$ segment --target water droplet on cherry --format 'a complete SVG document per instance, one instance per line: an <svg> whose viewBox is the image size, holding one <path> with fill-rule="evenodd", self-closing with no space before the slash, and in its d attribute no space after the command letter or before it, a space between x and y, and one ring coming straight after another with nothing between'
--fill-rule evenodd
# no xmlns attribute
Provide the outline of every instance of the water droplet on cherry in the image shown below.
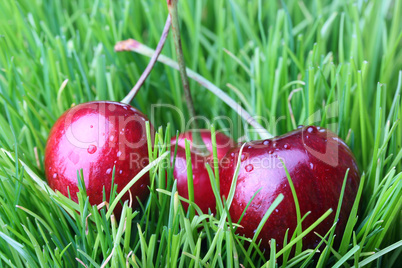
<svg viewBox="0 0 402 268"><path fill-rule="evenodd" d="M290 149L291 146L290 145L286 143L287 144L284 144L283 148L286 149Z"/></svg>
<svg viewBox="0 0 402 268"><path fill-rule="evenodd" d="M250 164L246 166L245 169L247 172L251 172L254 168L252 164Z"/></svg>
<svg viewBox="0 0 402 268"><path fill-rule="evenodd" d="M241 157L241 162L245 161L247 158L248 158L246 154L242 154Z"/></svg>
<svg viewBox="0 0 402 268"><path fill-rule="evenodd" d="M141 162L143 168L147 166L149 162L147 161L149 160L144 158Z"/></svg>
<svg viewBox="0 0 402 268"><path fill-rule="evenodd" d="M312 133L316 133L317 132L317 128L314 126L310 126L307 128L307 132Z"/></svg>
<svg viewBox="0 0 402 268"><path fill-rule="evenodd" d="M97 151L97 147L94 145L89 145L87 149L87 151L89 154L93 154Z"/></svg>
<svg viewBox="0 0 402 268"><path fill-rule="evenodd" d="M58 179L58 173L55 172L53 175L53 179Z"/></svg>
<svg viewBox="0 0 402 268"><path fill-rule="evenodd" d="M269 145L271 141L269 140L264 140L263 143L263 145Z"/></svg>
<svg viewBox="0 0 402 268"><path fill-rule="evenodd" d="M108 175L112 172L112 168L108 168L110 169L107 169L106 174Z"/></svg>
<svg viewBox="0 0 402 268"><path fill-rule="evenodd" d="M123 152L119 151L117 153L117 157L120 157L122 153Z"/></svg>

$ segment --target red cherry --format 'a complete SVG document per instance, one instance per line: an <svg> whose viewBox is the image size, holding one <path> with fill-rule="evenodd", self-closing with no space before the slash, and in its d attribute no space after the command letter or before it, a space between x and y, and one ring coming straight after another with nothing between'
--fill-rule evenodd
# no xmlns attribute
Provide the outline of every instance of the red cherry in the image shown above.
<svg viewBox="0 0 402 268"><path fill-rule="evenodd" d="M191 154L193 178L194 192L194 201L204 213L208 213L208 207L214 214L216 210L216 200L211 186L208 172L205 167L205 163L209 163L213 169L212 143L210 130L205 129L199 131L208 151L212 154L206 156L198 154L192 142L192 132L186 132L178 136L178 145L174 169L173 176L177 181L177 188L179 195L185 198L189 198L188 192L187 173L185 146L185 138L190 141ZM217 152L218 160L220 160L233 145L234 147L234 141L222 133L217 132L215 136L217 145ZM171 139L172 148L171 161L173 163L174 152L176 141L176 137ZM182 202L183 207L187 210L188 206L188 203Z"/></svg>
<svg viewBox="0 0 402 268"><path fill-rule="evenodd" d="M356 195L360 179L358 168L353 154L344 142L333 133L325 129L312 126L308 126L270 140L250 142L245 145L242 153L240 166L234 198L230 210L231 217L234 222L238 221L246 206L256 192L260 189L260 191L252 201L241 222L242 228L238 228L238 233L251 238L264 215L272 203L280 193L284 194L284 199L270 216L259 235L258 239L262 239L261 249L269 254L269 242L272 237L276 240L278 248L282 248L285 231L289 228L288 241L297 226L296 210L293 197L284 168L280 159L285 163L295 188L300 207L302 218L308 211L312 212L304 220L302 226L304 230L313 223L329 209L333 208L334 212L313 230L323 237L332 226L346 171L349 170L340 216L335 232L339 241L341 237ZM227 153L220 163L221 194L228 196L240 149L238 145ZM303 249L316 247L321 239L311 231L303 240Z"/></svg>
<svg viewBox="0 0 402 268"><path fill-rule="evenodd" d="M235 142L230 138L224 134L220 132L216 132L215 135L217 152L217 156L219 160L235 145ZM190 140L190 149L197 150L192 142L193 139L191 130L183 133L178 136L178 147L185 149L185 139ZM213 152L211 134L210 130L206 129L201 129L199 130L202 139L208 151L212 154ZM175 146L176 142L176 137L171 139L171 145Z"/></svg>
<svg viewBox="0 0 402 268"><path fill-rule="evenodd" d="M75 106L64 113L56 122L52 128L47 143L45 153L45 171L48 182L51 188L59 191L67 197L69 192L73 201L78 201L77 195L78 189L77 171L82 169L86 190L90 204L95 205L103 202L103 189L105 189L106 201L109 201L112 179L113 168L115 167L115 178L114 183L118 185L117 192L121 191L148 163L148 154L145 124L147 120L146 116L129 105L116 102L104 101L93 101ZM143 202L148 195L149 175L146 174L136 182L130 190L133 198L133 207L138 205L136 195ZM123 202L129 199L129 192L122 197Z"/></svg>

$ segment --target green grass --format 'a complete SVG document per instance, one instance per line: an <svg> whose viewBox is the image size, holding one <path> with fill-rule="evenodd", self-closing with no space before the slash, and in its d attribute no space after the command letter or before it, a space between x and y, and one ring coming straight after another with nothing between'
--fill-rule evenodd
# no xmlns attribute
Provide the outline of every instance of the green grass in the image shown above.
<svg viewBox="0 0 402 268"><path fill-rule="evenodd" d="M188 66L228 93L273 134L278 135L294 129L299 124L311 123L331 128L345 140L355 154L362 176L362 183L339 249L333 248L326 243L334 240L331 230L325 237L326 249L313 259L314 249L302 252L291 258L289 252L308 230L300 230L282 250L271 248L271 257L267 260L259 250L257 239L235 236L232 222L224 205L219 203L217 216L187 214L182 210L169 167L167 182L164 176L169 158L164 154L170 137L183 130L178 114L166 108L153 110L152 104L161 103L175 105L187 116L178 72L158 63L132 105L147 113L158 131L151 159L160 163L149 167L152 180L150 197L138 210L124 207L121 220L116 219L106 210L90 206L83 191L78 205L47 187L43 169L44 149L49 130L59 115L73 104L94 100L121 100L133 86L148 62L148 58L131 52L114 53L113 47L117 41L133 38L151 47L156 46L168 12L165 0L133 1L34 1L0 1L0 227L0 267L44 266L59 267L124 267L128 264L137 267L211 267L220 266L275 267L274 260L280 256L288 266L383 267L397 266L401 262L402 244L402 125L400 121L402 114L402 0L368 1L253 1L241 0L179 1L184 55ZM247 134L251 140L259 137L251 128L244 129L245 124L236 113L215 96L194 81L190 81L196 112L211 120L224 114L233 121L231 134L235 139ZM170 35L162 54L175 59L173 41ZM217 130L230 128L228 121L222 118L212 122ZM210 167L211 181L215 190L219 188Z"/></svg>

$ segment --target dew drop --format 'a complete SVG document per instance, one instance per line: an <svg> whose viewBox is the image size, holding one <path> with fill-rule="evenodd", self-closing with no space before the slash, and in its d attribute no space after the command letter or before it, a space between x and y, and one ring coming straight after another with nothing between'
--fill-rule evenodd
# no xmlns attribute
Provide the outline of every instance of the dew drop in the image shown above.
<svg viewBox="0 0 402 268"><path fill-rule="evenodd" d="M316 133L317 132L317 128L313 126L309 126L307 129L307 132L312 133Z"/></svg>
<svg viewBox="0 0 402 268"><path fill-rule="evenodd" d="M245 161L248 157L246 156L248 155L242 154L241 157L241 162Z"/></svg>
<svg viewBox="0 0 402 268"><path fill-rule="evenodd" d="M250 144L248 147L248 149L252 149L253 148Z"/></svg>
<svg viewBox="0 0 402 268"><path fill-rule="evenodd" d="M273 150L269 150L268 153L269 154L273 154L274 151Z"/></svg>
<svg viewBox="0 0 402 268"><path fill-rule="evenodd" d="M114 140L114 136L112 134L109 139L111 141L113 141Z"/></svg>
<svg viewBox="0 0 402 268"><path fill-rule="evenodd" d="M120 157L122 153L123 152L119 151L117 153L117 157Z"/></svg>
<svg viewBox="0 0 402 268"><path fill-rule="evenodd" d="M311 169L314 169L314 167L313 163L309 163Z"/></svg>
<svg viewBox="0 0 402 268"><path fill-rule="evenodd" d="M286 143L287 144L284 144L283 148L286 149L290 149L290 145Z"/></svg>
<svg viewBox="0 0 402 268"><path fill-rule="evenodd" d="M263 143L263 145L269 145L270 144L270 140L264 140Z"/></svg>
<svg viewBox="0 0 402 268"><path fill-rule="evenodd" d="M303 125L298 125L297 127L298 129L303 128Z"/></svg>
<svg viewBox="0 0 402 268"><path fill-rule="evenodd" d="M246 166L245 169L247 172L251 172L254 168L252 164L250 164Z"/></svg>
<svg viewBox="0 0 402 268"><path fill-rule="evenodd" d="M115 165L117 162L117 160L115 160L114 163Z"/></svg>
<svg viewBox="0 0 402 268"><path fill-rule="evenodd" d="M123 170L121 170L120 169L119 174L122 174L123 172Z"/></svg>
<svg viewBox="0 0 402 268"><path fill-rule="evenodd" d="M144 158L141 162L142 166L142 168L146 167L147 166L149 162L148 159Z"/></svg>
<svg viewBox="0 0 402 268"><path fill-rule="evenodd" d="M275 208L275 212L278 212L280 210L276 209Z"/></svg>
<svg viewBox="0 0 402 268"><path fill-rule="evenodd" d="M277 143L275 141L273 144L273 148L276 148L277 147Z"/></svg>
<svg viewBox="0 0 402 268"><path fill-rule="evenodd" d="M235 153L233 151L231 154L231 157L235 157Z"/></svg>
<svg viewBox="0 0 402 268"><path fill-rule="evenodd" d="M58 173L54 173L53 175L53 179L58 179Z"/></svg>
<svg viewBox="0 0 402 268"><path fill-rule="evenodd" d="M112 168L108 168L110 169L107 169L106 173L107 175L111 174L112 170Z"/></svg>
<svg viewBox="0 0 402 268"><path fill-rule="evenodd" d="M89 154L93 154L97 151L97 147L94 145L89 145L87 149L87 151Z"/></svg>

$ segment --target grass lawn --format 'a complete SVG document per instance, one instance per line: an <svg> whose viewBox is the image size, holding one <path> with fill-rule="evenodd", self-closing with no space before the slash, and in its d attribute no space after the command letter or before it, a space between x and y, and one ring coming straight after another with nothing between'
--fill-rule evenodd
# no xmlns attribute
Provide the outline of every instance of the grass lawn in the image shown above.
<svg viewBox="0 0 402 268"><path fill-rule="evenodd" d="M402 0L312 1L217 0L179 1L179 9L184 56L188 67L221 89L237 102L273 135L283 134L301 125L312 124L332 129L347 143L355 155L362 175L359 193L339 248L331 248L332 234L326 237L321 250L296 251L296 257L288 253L303 239L295 235L283 250L272 249L269 259L259 250L258 240L235 235L225 209L218 209L217 214L196 216L185 213L176 194L176 184L165 164L169 162L165 146L173 135L186 129L180 119L189 117L183 95L179 72L162 63L158 63L131 105L148 115L157 132L154 149L150 158L159 164L147 166L151 176L150 197L137 210L124 206L121 220L114 218L106 208L91 207L84 191L80 192L78 204L51 190L47 184L44 172L44 151L49 132L56 119L72 105L94 100L122 100L134 85L147 65L150 58L140 53L113 51L117 41L132 38L154 49L161 35L168 12L165 0L119 1L0 0L0 267L233 267L311 267L398 267L402 261L402 104ZM236 139L259 139L258 133L218 97L193 80L189 80L196 112L208 119L215 127ZM171 32L161 54L173 59L177 58ZM176 106L182 115L165 105ZM209 127L208 122L203 120L202 127ZM165 173L169 173L166 186Z"/></svg>

